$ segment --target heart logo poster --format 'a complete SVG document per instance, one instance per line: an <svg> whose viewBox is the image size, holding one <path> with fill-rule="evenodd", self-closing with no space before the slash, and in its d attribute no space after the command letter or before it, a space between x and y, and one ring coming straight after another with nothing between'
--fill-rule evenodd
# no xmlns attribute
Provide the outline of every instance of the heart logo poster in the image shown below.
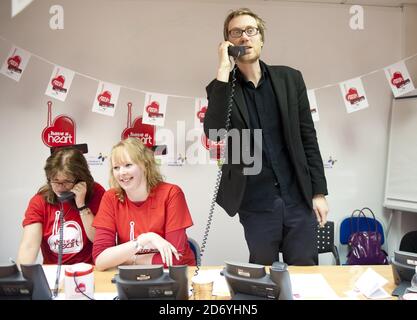
<svg viewBox="0 0 417 320"><path fill-rule="evenodd" d="M195 101L194 123L194 127L197 128L202 128L203 126L205 115L208 105L208 100L205 98L196 98Z"/></svg>
<svg viewBox="0 0 417 320"><path fill-rule="evenodd" d="M59 66L55 66L49 81L45 94L50 97L55 98L63 102L65 102L70 87L74 77L74 72L70 70Z"/></svg>
<svg viewBox="0 0 417 320"><path fill-rule="evenodd" d="M167 96L162 94L152 93L146 93L143 114L143 118L142 123L146 124L158 126L164 126L165 118L166 114Z"/></svg>
<svg viewBox="0 0 417 320"><path fill-rule="evenodd" d="M385 68L384 69L385 74L388 81L391 89L395 97L398 97L409 92L413 91L415 88L411 79L407 68L404 62L402 60L401 62L391 65Z"/></svg>
<svg viewBox="0 0 417 320"><path fill-rule="evenodd" d="M120 86L109 83L104 82L100 82L94 99L92 111L98 113L109 116L114 116L115 110L117 103L120 91Z"/></svg>
<svg viewBox="0 0 417 320"><path fill-rule="evenodd" d="M350 113L369 107L369 104L365 92L361 78L356 78L345 81L339 84L347 112Z"/></svg>
<svg viewBox="0 0 417 320"><path fill-rule="evenodd" d="M18 82L23 74L31 56L29 52L17 47L12 47L10 52L2 66L0 70L0 73Z"/></svg>
<svg viewBox="0 0 417 320"><path fill-rule="evenodd" d="M44 144L49 147L58 147L72 145L76 144L76 126L74 121L70 117L63 115L58 116L51 122L52 101L48 101L48 109L47 126L43 130L41 136Z"/></svg>
<svg viewBox="0 0 417 320"><path fill-rule="evenodd" d="M131 116L131 112L132 104L130 101L128 104L128 110L127 127L123 131L121 135L121 139L126 139L132 137L140 139L145 146L150 147L155 146L155 133L156 129L155 126L143 123L142 117L138 117L134 119L132 125Z"/></svg>

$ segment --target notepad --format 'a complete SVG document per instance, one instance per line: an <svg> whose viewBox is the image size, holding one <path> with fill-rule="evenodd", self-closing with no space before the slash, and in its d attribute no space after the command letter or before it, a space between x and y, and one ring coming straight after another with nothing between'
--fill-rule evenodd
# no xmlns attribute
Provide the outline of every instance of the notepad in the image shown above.
<svg viewBox="0 0 417 320"><path fill-rule="evenodd" d="M324 277L320 274L290 274L290 276L293 294L294 299L299 300L317 299L336 300L340 299L335 292L328 283Z"/></svg>
<svg viewBox="0 0 417 320"><path fill-rule="evenodd" d="M355 288L368 298L371 299L383 299L392 297L382 288L389 281L383 277L376 272L372 268L368 268L359 278L355 283Z"/></svg>

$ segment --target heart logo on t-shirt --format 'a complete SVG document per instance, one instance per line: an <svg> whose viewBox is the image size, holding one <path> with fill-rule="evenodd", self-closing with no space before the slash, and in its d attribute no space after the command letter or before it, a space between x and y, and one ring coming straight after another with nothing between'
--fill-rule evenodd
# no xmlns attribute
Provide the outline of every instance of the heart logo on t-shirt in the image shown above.
<svg viewBox="0 0 417 320"><path fill-rule="evenodd" d="M71 118L67 116L62 115L57 117L53 120L52 126L45 127L42 133L42 139L45 145L50 147L54 147L70 145L74 145L76 142L76 137L75 122Z"/></svg>
<svg viewBox="0 0 417 320"><path fill-rule="evenodd" d="M80 252L83 248L83 240L82 231L81 227L78 222L74 221L65 221L63 227L63 254L72 254ZM56 231L53 230L51 234L48 239L48 244L52 252L58 253L59 249L59 233L57 228ZM56 215L55 221L57 223L60 215ZM56 224L57 227L58 228L58 224Z"/></svg>
<svg viewBox="0 0 417 320"><path fill-rule="evenodd" d="M155 126L147 124L143 124L142 121L142 117L137 117L134 121L132 127L125 128L122 133L121 136L122 140L130 137L134 137L139 139L148 147L154 146L155 144L154 138L155 134Z"/></svg>

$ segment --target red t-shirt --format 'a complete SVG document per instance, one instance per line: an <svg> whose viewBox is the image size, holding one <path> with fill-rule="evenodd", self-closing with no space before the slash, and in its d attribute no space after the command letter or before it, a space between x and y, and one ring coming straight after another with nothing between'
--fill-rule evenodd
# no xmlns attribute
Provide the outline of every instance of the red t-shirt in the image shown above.
<svg viewBox="0 0 417 320"><path fill-rule="evenodd" d="M124 203L119 200L114 189L107 190L102 199L99 210L94 220L93 226L97 228L105 228L112 232L117 234L118 244L121 244L133 240L143 233L152 232L156 233L165 239L167 234L180 229L185 229L193 225L193 222L182 190L177 186L172 184L161 182L150 193L147 199L139 205L132 202L126 197ZM194 255L187 242L180 264L195 265Z"/></svg>
<svg viewBox="0 0 417 320"><path fill-rule="evenodd" d="M44 259L43 264L55 264L58 262L59 234L60 225L59 220L60 204L53 205L46 202L42 195L36 194L30 201L22 224L25 226L35 223L42 223L42 232L41 251ZM92 243L88 238L86 233L78 210L68 202L63 203L64 221L64 242L62 264L73 264L81 262L92 263ZM101 198L105 192L104 188L98 183L94 183L93 190L88 206L94 215L97 213L100 203Z"/></svg>

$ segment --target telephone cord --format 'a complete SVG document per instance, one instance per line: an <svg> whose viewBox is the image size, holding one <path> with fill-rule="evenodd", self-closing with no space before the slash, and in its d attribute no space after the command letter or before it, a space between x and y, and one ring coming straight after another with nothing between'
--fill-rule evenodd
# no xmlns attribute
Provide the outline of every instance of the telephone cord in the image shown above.
<svg viewBox="0 0 417 320"><path fill-rule="evenodd" d="M236 61L232 71L232 76L231 89L227 107L227 111L225 127L226 132L224 137L225 141L225 147L220 149L220 165L217 174L214 189L213 196L210 205L208 217L206 226L202 242L200 249L200 259L197 260L195 269L194 276L197 276L199 272L202 258L206 248L207 241L213 218L214 208L219 188L221 178L222 174L222 168L225 156L224 153L227 148L227 135L230 127L231 121L231 116L234 96L236 83L236 74L237 66Z"/></svg>

